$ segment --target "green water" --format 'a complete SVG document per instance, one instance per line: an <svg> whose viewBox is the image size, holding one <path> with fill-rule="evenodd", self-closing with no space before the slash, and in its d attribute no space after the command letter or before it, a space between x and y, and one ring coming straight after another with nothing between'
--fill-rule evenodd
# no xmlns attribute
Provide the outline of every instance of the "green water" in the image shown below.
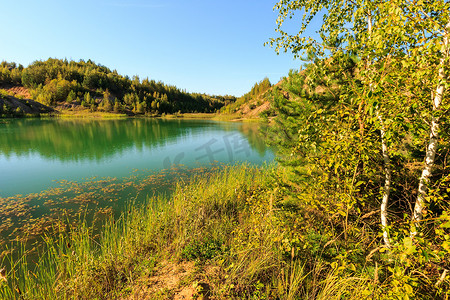
<svg viewBox="0 0 450 300"><path fill-rule="evenodd" d="M258 124L252 124L190 120L135 119L90 121L76 120L26 120L20 119L0 123L0 197L7 197L19 194L35 193L56 185L53 180L80 180L93 177L121 177L128 176L135 170L156 170L167 169L174 164L182 164L189 167L208 164L216 161L226 163L245 161L256 164L273 159L273 154L265 145L258 133Z"/></svg>
<svg viewBox="0 0 450 300"><path fill-rule="evenodd" d="M199 120L128 119L112 120L58 120L18 119L0 121L0 236L3 242L16 238L38 236L57 225L64 230L76 220L89 218L94 223L119 214L126 208L129 201L140 201L150 195L170 192L175 182L188 179L192 174L207 173L219 169L222 164L244 163L257 164L273 161L274 154L265 144L259 133L259 125L252 123L236 123Z"/></svg>

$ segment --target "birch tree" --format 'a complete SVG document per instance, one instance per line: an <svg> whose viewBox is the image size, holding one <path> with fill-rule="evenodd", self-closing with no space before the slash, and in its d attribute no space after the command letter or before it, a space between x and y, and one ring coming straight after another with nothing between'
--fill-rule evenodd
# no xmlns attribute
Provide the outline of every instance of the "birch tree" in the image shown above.
<svg viewBox="0 0 450 300"><path fill-rule="evenodd" d="M424 1L418 0L378 2L364 1L302 1L280 0L275 7L279 14L276 30L280 36L270 40L269 44L276 47L276 51L291 51L297 56L308 53L324 56L341 51L355 54L367 60L361 71L363 89L368 96L360 99L359 112L366 106L376 106L374 117L378 119L378 128L381 134L381 151L384 159L385 171L385 182L381 207L381 220L384 242L388 245L386 209L392 182L388 149L392 144L400 144L406 133L419 140L429 136L426 148L424 167L418 182L418 192L411 218L414 224L418 224L423 218L426 205L427 189L431 176L439 141L440 120L448 110L443 105L448 84L449 48L449 3L445 1ZM297 34L291 35L282 30L282 25L287 19L295 17L296 13L303 14L301 28ZM308 25L323 14L322 24L319 30L321 41L305 36ZM416 226L412 226L411 236L416 236Z"/></svg>
<svg viewBox="0 0 450 300"><path fill-rule="evenodd" d="M379 106L377 103L376 110L376 116L378 120L380 129L381 147L384 164L385 179L382 196L382 200L380 208L380 217L384 243L387 248L391 248L391 243L389 238L388 229L388 212L387 214L389 200L392 184L392 177L391 162L389 154L389 151L386 139L386 129L384 123L383 117L379 110ZM373 41L372 33L373 22L372 17L372 11L368 9L367 14L367 39L369 44ZM366 64L367 64L366 73L372 74L374 71L372 67L372 62L370 58L368 58ZM369 89L371 94L373 94L375 88L375 84L372 79L369 79L368 82Z"/></svg>
<svg viewBox="0 0 450 300"><path fill-rule="evenodd" d="M439 67L437 74L437 81L436 88L432 102L432 111L429 138L425 159L425 166L423 170L419 181L418 194L417 199L415 203L413 217L414 222L420 222L423 218L423 214L427 192L427 188L435 160L436 153L439 141L440 122L440 118L442 114L442 104L444 100L444 96L448 89L448 76L445 69L449 63L449 48L450 26L450 19L445 27L437 27L438 31L442 32L442 35L436 42L441 44ZM416 227L418 226L414 226L411 233L413 237L417 234ZM423 16L428 17L426 13Z"/></svg>
<svg viewBox="0 0 450 300"><path fill-rule="evenodd" d="M450 126L449 118L450 106L448 99L450 56L449 42L450 22L450 1L399 0L383 1L330 1L280 0L275 7L279 14L277 31L280 35L269 42L278 51L292 51L296 56L321 57L321 63L336 63L343 54L356 56L358 65L354 81L344 81L345 91L339 94L334 106L320 106L313 97L308 98L309 102L298 110L299 121L289 133L291 139L299 139L297 144L289 144L292 148L291 154L300 149L311 158L308 162L317 164L316 172L328 174L322 178L316 176L310 185L317 188L322 207L330 206L329 198L345 203L345 196L350 198L361 180L375 182L380 191L381 229L384 246L391 248L390 257L396 267L387 265L394 290L403 282L403 289L399 288L396 292L413 294L420 289L420 296L428 295L430 299L450 295L448 278L450 259ZM290 18L295 18L301 14L302 22L299 32L292 35L282 30L283 23ZM364 202L379 205L373 192L364 189L350 201ZM319 39L307 37L307 27L313 23L314 18L320 18ZM277 103L279 112L289 123L289 109L295 105L291 103ZM346 145L354 142L359 131L359 144ZM299 81L300 86L310 83ZM308 66L310 72L315 68Z"/></svg>
<svg viewBox="0 0 450 300"><path fill-rule="evenodd" d="M390 107L397 107L396 115L407 116L414 135L419 139L425 140L427 136L429 140L426 149L423 169L419 179L417 196L411 218L413 222L411 238L417 234L417 227L423 218L426 205L427 190L431 177L439 142L440 120L447 113L443 106L448 85L448 75L445 69L449 63L449 31L450 27L449 10L449 3L444 1L390 1L386 3L381 3L377 5L378 24L382 25L377 28L374 38L371 42L369 55L375 60L389 66L389 73L383 78L379 78L380 86L396 94L395 101ZM384 47L380 47L380 41L383 41ZM382 83L389 80L390 84ZM387 44L389 50L385 49ZM410 107L403 105L407 103Z"/></svg>
<svg viewBox="0 0 450 300"><path fill-rule="evenodd" d="M329 53L345 52L358 55L362 58L360 75L362 75L364 85L362 91L356 91L361 94L370 96L368 98L364 96L359 98L358 111L361 142L365 143L363 139L365 127L363 117L365 106L372 105L375 99L371 99L376 85L374 75L376 68L372 67L372 57L370 47L373 43L372 34L372 28L377 16L373 16L376 12L376 3L369 1L321 1L317 2L301 1L281 1L274 7L279 11L278 26L277 31L281 36L270 41L271 46L275 45L278 52L282 50L286 51L290 50L299 57L301 50L323 56ZM381 213L381 223L383 234L383 239L386 246L390 247L388 232L387 210L392 182L392 175L388 147L386 139L386 131L383 120L382 114L378 108L380 104L377 104L375 110L378 127L380 131L381 149L384 163L385 181L382 194ZM303 13L303 24L297 35L293 36L288 34L281 29L284 21L288 18L292 18L296 10ZM319 31L321 42L304 36L308 26L313 19L318 17L320 13L324 13L322 26Z"/></svg>

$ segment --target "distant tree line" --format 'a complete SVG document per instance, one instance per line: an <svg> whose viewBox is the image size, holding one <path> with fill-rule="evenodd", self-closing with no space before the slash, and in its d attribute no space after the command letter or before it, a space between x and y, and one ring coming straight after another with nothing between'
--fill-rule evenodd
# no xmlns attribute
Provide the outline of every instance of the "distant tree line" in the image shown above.
<svg viewBox="0 0 450 300"><path fill-rule="evenodd" d="M60 103L78 104L94 110L122 112L129 111L140 114L147 113L159 114L164 113L189 112L215 112L225 105L235 102L236 98L232 96L219 96L196 93L188 93L174 86L146 78L142 80L137 76L130 77L120 75L116 70L112 71L106 67L89 60L72 61L50 58L45 61L35 61L26 68L13 62L3 61L0 65L0 84L22 85L30 89L30 93L33 99L46 105L54 106Z"/></svg>

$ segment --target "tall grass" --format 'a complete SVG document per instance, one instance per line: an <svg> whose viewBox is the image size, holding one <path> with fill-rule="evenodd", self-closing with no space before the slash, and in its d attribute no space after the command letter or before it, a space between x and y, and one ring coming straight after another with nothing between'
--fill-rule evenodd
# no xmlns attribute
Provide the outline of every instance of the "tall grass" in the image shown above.
<svg viewBox="0 0 450 300"><path fill-rule="evenodd" d="M283 201L277 193L271 174L275 169L271 167L258 168L243 165L223 168L215 173L196 177L188 183L179 182L171 198L149 198L147 202L140 205L131 203L127 213L117 220L112 219L105 224L98 239L93 237L93 229L84 225L79 227L68 235L61 235L57 238L47 238L37 261L30 263L28 253L23 248L18 260L8 256L11 267L6 273L7 281L0 282L0 299L120 299L131 295L138 284L153 274L164 260L176 264L185 261L195 261L198 267L192 280L182 283L189 285L200 278L209 285L209 295L221 299L341 299L357 299L365 289L366 277L355 275L344 280L326 263L319 258L311 262L309 257L296 255L294 250L283 246L288 238L285 221L286 210L279 204ZM350 292L357 286L361 292Z"/></svg>

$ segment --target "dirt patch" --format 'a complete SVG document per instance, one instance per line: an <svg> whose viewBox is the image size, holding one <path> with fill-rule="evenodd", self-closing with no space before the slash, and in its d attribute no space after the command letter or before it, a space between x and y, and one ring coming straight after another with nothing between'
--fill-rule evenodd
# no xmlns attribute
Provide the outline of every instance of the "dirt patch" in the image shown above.
<svg viewBox="0 0 450 300"><path fill-rule="evenodd" d="M267 110L270 109L271 106L269 102L268 101L264 101L260 106L258 106L251 110L247 113L247 117L253 118L257 118L262 112Z"/></svg>
<svg viewBox="0 0 450 300"><path fill-rule="evenodd" d="M250 119L254 119L256 120L260 118L260 114L265 111L269 110L271 107L271 105L269 101L264 101L260 104L261 100L257 101L253 101L250 103L243 104L240 109L236 112L236 115L240 117L230 120L232 121L241 121L245 119L250 120Z"/></svg>
<svg viewBox="0 0 450 300"><path fill-rule="evenodd" d="M8 93L16 97L18 97L20 96L24 98L30 99L31 97L31 95L28 88L23 87L19 86L15 86L4 89L8 92Z"/></svg>
<svg viewBox="0 0 450 300"><path fill-rule="evenodd" d="M153 273L151 276L142 277L135 282L131 294L123 299L130 300L134 300L167 299L180 300L201 299L208 300L209 284L198 282L196 279L196 268L194 262L186 262L176 263L164 261L160 265Z"/></svg>
<svg viewBox="0 0 450 300"><path fill-rule="evenodd" d="M29 89L25 87L21 86L16 86L9 84L0 84L0 89L1 93L0 98L0 114L8 116L20 116L23 114L37 115L41 113L49 113L54 111L53 109L47 106L35 101L31 99L31 95Z"/></svg>

